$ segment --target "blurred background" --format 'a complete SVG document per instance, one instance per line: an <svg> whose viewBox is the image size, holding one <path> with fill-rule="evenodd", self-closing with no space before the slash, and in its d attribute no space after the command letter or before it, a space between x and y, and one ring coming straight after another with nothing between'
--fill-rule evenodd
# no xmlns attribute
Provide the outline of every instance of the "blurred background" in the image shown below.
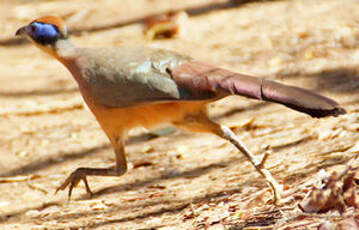
<svg viewBox="0 0 359 230"><path fill-rule="evenodd" d="M349 165L356 166L358 157L359 83L358 73L359 55L359 2L355 0L246 0L120 0L0 0L0 183L0 227L4 229L60 228L87 229L233 229L264 226L275 229L300 226L316 229L325 221L335 223L330 215L299 218L302 214L296 206L321 175L342 170ZM308 88L335 99L347 109L349 115L319 120L291 111L281 106L235 97L228 98L212 105L210 111L213 118L232 127L252 151L259 154L269 148L273 150L266 166L285 187L287 202L271 213L272 206L268 202L271 195L263 180L248 163L228 144L211 135L186 133L177 131L166 136L148 137L143 129L135 130L127 146L131 170L121 178L88 178L96 196L91 199L85 197L82 183L75 191L75 199L67 204L66 192L54 195L55 190L71 171L81 166L107 167L114 163L114 155L105 136L90 113L85 108L75 82L63 66L24 40L14 36L16 29L44 15L58 15L66 21L71 38L76 46L113 46L136 44L169 49L236 71ZM355 215L355 209L348 209L347 216Z"/></svg>

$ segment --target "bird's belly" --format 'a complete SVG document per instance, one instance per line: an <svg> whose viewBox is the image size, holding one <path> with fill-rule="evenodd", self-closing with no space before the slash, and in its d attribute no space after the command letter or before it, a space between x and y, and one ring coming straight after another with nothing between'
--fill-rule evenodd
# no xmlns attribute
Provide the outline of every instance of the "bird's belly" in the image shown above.
<svg viewBox="0 0 359 230"><path fill-rule="evenodd" d="M174 102L150 104L133 107L123 108L118 108L92 107L91 109L104 130L109 135L114 135L125 132L135 127L140 126L147 128L152 128L161 124L181 120L188 114L195 114L202 110L207 101L202 101L198 102Z"/></svg>

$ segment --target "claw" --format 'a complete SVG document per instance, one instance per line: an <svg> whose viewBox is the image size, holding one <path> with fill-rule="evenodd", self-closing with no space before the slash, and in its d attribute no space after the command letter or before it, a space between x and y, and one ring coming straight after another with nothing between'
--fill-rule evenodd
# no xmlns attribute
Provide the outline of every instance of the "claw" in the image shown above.
<svg viewBox="0 0 359 230"><path fill-rule="evenodd" d="M69 185L68 196L68 200L72 199L71 198L73 188L75 188L81 180L83 181L85 185L86 191L91 197L93 194L89 186L86 178L86 174L80 168L75 171L56 189L55 193L56 195L58 191L63 190L65 190Z"/></svg>

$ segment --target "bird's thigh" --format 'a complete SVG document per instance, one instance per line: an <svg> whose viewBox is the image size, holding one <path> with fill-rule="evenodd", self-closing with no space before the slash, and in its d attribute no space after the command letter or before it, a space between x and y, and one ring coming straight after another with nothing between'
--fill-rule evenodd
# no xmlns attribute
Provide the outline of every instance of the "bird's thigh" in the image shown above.
<svg viewBox="0 0 359 230"><path fill-rule="evenodd" d="M172 124L181 129L194 132L200 132L217 134L220 129L220 126L214 122L209 119L206 115L207 114L200 113L198 114L186 114L182 119L178 120L172 122Z"/></svg>

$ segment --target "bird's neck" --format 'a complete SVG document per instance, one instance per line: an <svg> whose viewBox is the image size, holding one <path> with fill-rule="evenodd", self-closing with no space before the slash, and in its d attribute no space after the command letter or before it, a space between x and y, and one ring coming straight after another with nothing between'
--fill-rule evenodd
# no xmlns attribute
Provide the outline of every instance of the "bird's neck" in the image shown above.
<svg viewBox="0 0 359 230"><path fill-rule="evenodd" d="M76 47L71 43L69 39L61 39L56 42L52 48L53 48L54 52L55 53L51 54L61 61L60 59L70 59L76 56Z"/></svg>
<svg viewBox="0 0 359 230"><path fill-rule="evenodd" d="M65 40L58 40L52 47L53 53L49 53L53 56L65 66L71 73L75 79L77 81L80 88L81 92L83 91L83 87L87 87L86 81L83 77L81 69L79 66L79 62L81 62L79 59L79 49L74 46L68 39L63 39ZM86 89L85 92L86 94Z"/></svg>
<svg viewBox="0 0 359 230"><path fill-rule="evenodd" d="M82 80L77 78L80 76L78 67L76 64L77 50L75 46L67 39L64 40L60 40L55 43L51 48L52 48L52 52L50 52L50 54L63 64L70 71L77 81Z"/></svg>
<svg viewBox="0 0 359 230"><path fill-rule="evenodd" d="M33 42L35 46L36 46L45 52L59 60L61 62L63 62L64 59L70 59L76 56L76 47L67 39L62 39L57 41L55 42L57 43L50 45L46 45L46 46L38 44L37 42Z"/></svg>

